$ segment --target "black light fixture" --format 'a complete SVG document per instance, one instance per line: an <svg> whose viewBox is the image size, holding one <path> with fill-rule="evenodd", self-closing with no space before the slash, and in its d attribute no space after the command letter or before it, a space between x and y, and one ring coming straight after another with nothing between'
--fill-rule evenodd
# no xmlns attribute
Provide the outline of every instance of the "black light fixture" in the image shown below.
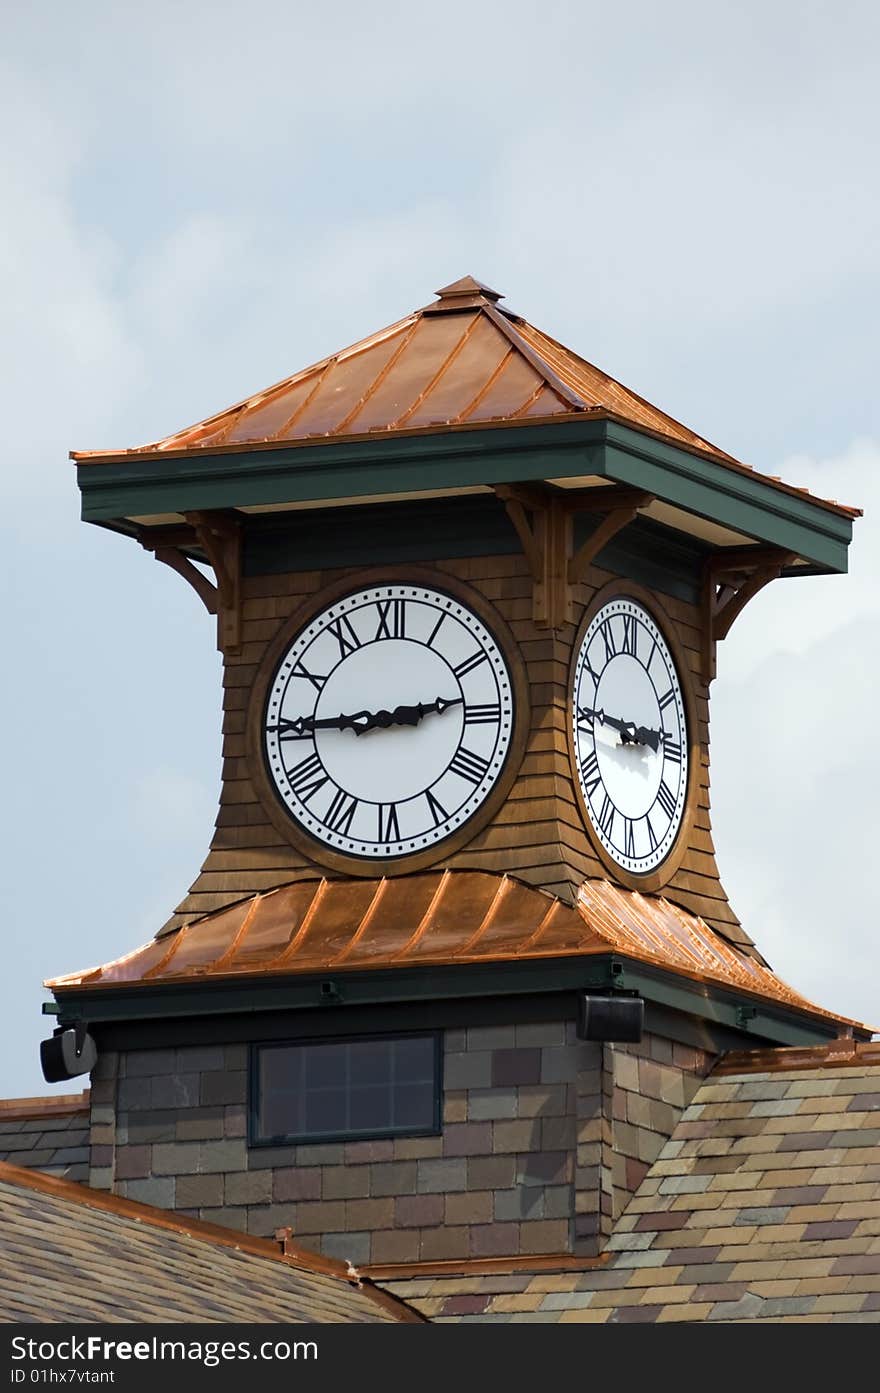
<svg viewBox="0 0 880 1393"><path fill-rule="evenodd" d="M637 1043L641 1041L644 1028L644 999L638 995L621 993L597 995L582 991L578 1001L577 1036L582 1040L627 1043Z"/></svg>
<svg viewBox="0 0 880 1393"><path fill-rule="evenodd" d="M50 1038L42 1041L40 1045L41 1066L44 1078L48 1083L55 1083L91 1072L97 1060L97 1048L94 1040L88 1032L84 1022L77 1022L73 1027L59 1027Z"/></svg>

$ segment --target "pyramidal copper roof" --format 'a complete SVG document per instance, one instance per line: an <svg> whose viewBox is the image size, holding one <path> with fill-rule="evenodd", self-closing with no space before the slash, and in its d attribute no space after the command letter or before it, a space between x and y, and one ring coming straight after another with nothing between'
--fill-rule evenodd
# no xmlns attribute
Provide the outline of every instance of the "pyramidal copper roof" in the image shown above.
<svg viewBox="0 0 880 1393"><path fill-rule="evenodd" d="M704 983L714 983L863 1029L860 1024L821 1009L790 988L770 970L722 939L700 918L661 898L626 891L600 879L583 882L575 907L513 878L480 871L434 871L396 878L299 881L215 912L104 966L54 978L44 984L52 990L95 988L274 975L522 961L616 952Z"/></svg>
<svg viewBox="0 0 880 1393"><path fill-rule="evenodd" d="M499 303L504 296L468 275L438 291L438 299L388 327L193 426L145 446L121 452L73 452L73 458L82 461L146 453L189 452L205 448L241 448L478 424L525 422L599 412L731 463L735 460Z"/></svg>

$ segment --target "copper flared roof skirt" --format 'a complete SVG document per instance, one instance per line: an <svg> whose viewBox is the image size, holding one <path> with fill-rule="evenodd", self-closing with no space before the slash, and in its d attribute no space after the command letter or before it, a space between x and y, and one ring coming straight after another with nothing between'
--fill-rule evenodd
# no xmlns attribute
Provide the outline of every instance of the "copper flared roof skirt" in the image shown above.
<svg viewBox="0 0 880 1393"><path fill-rule="evenodd" d="M57 991L315 973L529 961L613 952L704 982L733 988L798 1010L859 1026L814 1005L780 980L774 973L724 941L701 919L662 898L626 891L600 879L582 884L575 907L510 877L475 871L437 871L390 879L304 880L252 898L208 916L104 966L51 979L44 985Z"/></svg>
<svg viewBox="0 0 880 1393"><path fill-rule="evenodd" d="M497 302L503 296L469 276L439 290L438 300L353 345L192 426L150 444L122 451L70 452L78 463L110 462L145 455L197 456L201 451L240 450L476 426L519 425L590 415L613 419L715 459L738 471L753 471ZM831 500L814 500L853 518L860 513ZM813 497L771 476L758 475L784 491Z"/></svg>

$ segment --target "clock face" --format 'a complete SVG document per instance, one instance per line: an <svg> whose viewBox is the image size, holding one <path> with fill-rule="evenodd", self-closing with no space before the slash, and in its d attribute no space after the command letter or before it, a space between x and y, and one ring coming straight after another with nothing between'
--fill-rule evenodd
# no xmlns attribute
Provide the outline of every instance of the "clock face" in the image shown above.
<svg viewBox="0 0 880 1393"><path fill-rule="evenodd" d="M318 613L293 639L274 674L264 713L264 743L267 772L287 811L305 831L334 851L380 860L426 850L465 824L487 799L502 773L514 729L514 698L510 674L500 647L481 619L461 601L441 591L410 584L381 584L354 592Z"/></svg>
<svg viewBox="0 0 880 1393"><path fill-rule="evenodd" d="M653 872L671 851L685 811L688 777L688 746L685 709L679 674L659 628L643 605L623 595L603 605L588 624L576 659L572 707L573 745L581 792L596 837L616 864L634 874Z"/></svg>

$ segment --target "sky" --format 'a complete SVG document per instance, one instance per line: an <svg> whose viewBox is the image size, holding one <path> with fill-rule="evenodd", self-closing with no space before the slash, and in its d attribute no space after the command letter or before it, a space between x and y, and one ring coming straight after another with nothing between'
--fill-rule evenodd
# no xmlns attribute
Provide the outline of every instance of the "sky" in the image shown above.
<svg viewBox="0 0 880 1393"><path fill-rule="evenodd" d="M739 916L779 974L823 1005L880 1026L880 957L875 888L880 750L873 714L880 673L880 404L876 326L880 317L877 54L880 8L866 0L598 5L591 0L352 4L273 3L19 4L5 8L0 63L0 392L4 430L0 556L4 605L2 904L5 955L0 987L0 1097L40 1094L41 980L113 957L152 936L196 875L213 827L220 772L220 672L212 622L187 586L130 542L81 523L70 449L130 446L164 436L429 303L436 288L469 272L505 293L508 305L740 459L861 508L848 576L775 582L748 606L721 647L712 705L713 822L722 878Z"/></svg>

